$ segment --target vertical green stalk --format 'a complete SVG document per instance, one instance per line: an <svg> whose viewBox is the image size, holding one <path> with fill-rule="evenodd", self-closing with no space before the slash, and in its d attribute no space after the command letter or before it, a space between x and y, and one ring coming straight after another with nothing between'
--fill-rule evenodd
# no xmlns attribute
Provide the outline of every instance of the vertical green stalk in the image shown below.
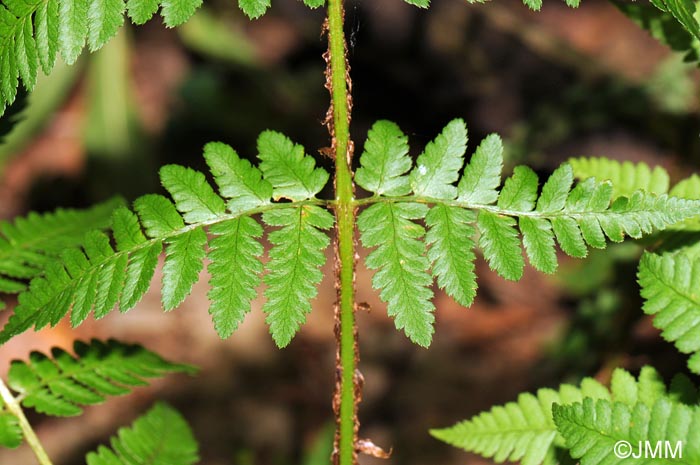
<svg viewBox="0 0 700 465"><path fill-rule="evenodd" d="M52 465L52 463L28 421L21 407L18 402L9 390L2 379L0 377L0 396L10 412L17 418L24 437L37 458L40 465Z"/></svg>
<svg viewBox="0 0 700 465"><path fill-rule="evenodd" d="M350 166L352 154L352 147L349 133L350 111L350 100L344 29L344 13L342 0L328 0L328 19L329 53L327 57L329 68L327 77L330 85L332 112L331 133L333 154L335 161L335 175L337 238L336 265L338 276L338 314L339 322L336 329L339 342L339 368L336 392L336 402L337 428L335 458L336 463L340 465L354 465L356 461L355 450L357 430L357 395L355 381L355 375L357 358L354 295L355 251L354 235L355 217L354 189Z"/></svg>

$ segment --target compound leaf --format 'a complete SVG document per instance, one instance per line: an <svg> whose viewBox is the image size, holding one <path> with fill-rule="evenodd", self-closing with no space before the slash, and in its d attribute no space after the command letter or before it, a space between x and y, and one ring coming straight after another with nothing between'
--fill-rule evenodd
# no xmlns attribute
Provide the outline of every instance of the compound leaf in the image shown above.
<svg viewBox="0 0 700 465"><path fill-rule="evenodd" d="M666 170L658 166L651 168L645 163L633 163L629 161L622 162L601 157L595 157L587 158L583 157L569 160L576 178L585 179L592 177L599 181L611 181L613 189L613 198L632 195L636 191L641 190L655 194L664 194L668 192L670 180Z"/></svg>
<svg viewBox="0 0 700 465"><path fill-rule="evenodd" d="M643 307L644 312L654 316L654 326L662 330L662 338L673 342L681 353L692 354L689 364L690 370L700 374L700 300L697 295L697 290L700 283L700 262L682 253L658 255L645 253L640 262L638 276L642 296L645 300Z"/></svg>
<svg viewBox="0 0 700 465"><path fill-rule="evenodd" d="M128 345L112 340L105 342L93 340L88 344L76 340L74 347L75 356L59 348L54 348L50 357L39 352L32 352L28 362L13 361L8 374L8 386L21 395L21 402L24 407L33 408L41 413L54 416L68 416L79 415L82 411L82 406L95 404L103 402L107 396L120 395L130 392L133 387L147 384L147 378L161 377L171 373L192 372L193 368L189 366L171 363L138 345Z"/></svg>
<svg viewBox="0 0 700 465"><path fill-rule="evenodd" d="M86 458L87 465L194 465L198 460L198 445L186 421L176 410L164 403L158 403L145 414L136 420L130 428L121 428L116 436L111 439L111 449L101 445L96 452L90 452Z"/></svg>

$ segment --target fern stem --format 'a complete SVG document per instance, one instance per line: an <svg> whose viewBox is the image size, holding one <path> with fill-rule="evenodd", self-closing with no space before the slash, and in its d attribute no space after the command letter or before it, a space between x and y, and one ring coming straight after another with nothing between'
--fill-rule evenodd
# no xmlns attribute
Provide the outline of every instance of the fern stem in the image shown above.
<svg viewBox="0 0 700 465"><path fill-rule="evenodd" d="M347 59L347 51L344 33L344 10L342 0L329 0L327 24L329 41L327 79L327 86L331 94L331 110L328 121L332 142L332 150L335 161L336 222L337 226L336 259L338 302L336 309L336 336L338 343L336 391L334 400L337 428L333 461L340 465L353 465L357 462L356 451L357 432L359 425L357 419L357 403L359 399L359 387L355 374L358 357L354 299L355 253L354 233L356 209L354 202L354 187L351 172L352 145L349 132L351 98Z"/></svg>
<svg viewBox="0 0 700 465"><path fill-rule="evenodd" d="M28 421L19 403L7 387L1 377L0 379L0 395L10 412L17 418L24 437L37 458L40 465L52 465L52 463L34 431Z"/></svg>

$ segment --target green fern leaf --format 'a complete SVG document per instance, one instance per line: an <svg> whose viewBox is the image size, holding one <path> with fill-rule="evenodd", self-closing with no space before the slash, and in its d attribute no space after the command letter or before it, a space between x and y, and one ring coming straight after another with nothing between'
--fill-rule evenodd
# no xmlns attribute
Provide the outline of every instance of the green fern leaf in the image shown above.
<svg viewBox="0 0 700 465"><path fill-rule="evenodd" d="M533 267L542 272L550 274L555 272L558 264L557 259L554 241L554 237L551 224L544 219L527 217L524 216L519 219L519 228L523 237L523 244L529 260Z"/></svg>
<svg viewBox="0 0 700 465"><path fill-rule="evenodd" d="M34 21L34 27L36 35L36 43L39 61L43 71L47 76L53 69L58 51L59 21L58 0L48 0L40 2L35 14Z"/></svg>
<svg viewBox="0 0 700 465"><path fill-rule="evenodd" d="M48 262L59 255L67 248L74 247L82 242L86 230L107 228L110 223L110 217L115 208L124 203L121 199L114 199L85 210L66 210L60 209L52 213L42 214L31 213L25 218L16 219L12 222L0 222L0 292L14 293L24 290L25 286L22 281L41 275Z"/></svg>
<svg viewBox="0 0 700 465"><path fill-rule="evenodd" d="M196 11L202 4L202 0L161 0L161 13L163 17L165 25L170 28L178 26L187 21Z"/></svg>
<svg viewBox="0 0 700 465"><path fill-rule="evenodd" d="M700 373L700 301L696 291L700 282L700 262L682 253L658 255L645 253L640 262L638 276L642 296L645 300L643 307L644 312L655 316L653 325L662 330L662 336L667 340L673 342L681 353L693 354L689 362L689 367L693 372Z"/></svg>
<svg viewBox="0 0 700 465"><path fill-rule="evenodd" d="M458 185L458 201L468 203L487 205L496 202L498 195L497 189L500 184L503 165L503 145L499 136L493 134L486 137L478 147L474 155L464 169L464 173Z"/></svg>
<svg viewBox="0 0 700 465"><path fill-rule="evenodd" d="M679 182L670 190L669 195L676 197L688 199L700 199L700 176L694 174L689 177Z"/></svg>
<svg viewBox="0 0 700 465"><path fill-rule="evenodd" d="M186 421L176 410L164 403L158 403L145 414L136 420L130 428L121 428L116 436L111 439L111 449L101 445L96 452L89 453L86 458L87 465L192 465L198 461L198 445Z"/></svg>
<svg viewBox="0 0 700 465"><path fill-rule="evenodd" d="M64 0L59 2L59 48L61 55L66 63L70 65L74 64L82 52L88 32L88 11L90 2L87 0Z"/></svg>
<svg viewBox="0 0 700 465"><path fill-rule="evenodd" d="M304 153L304 149L301 145L295 144L287 137L274 131L265 131L258 138L258 147L260 163L260 167L265 177L273 186L273 196L275 200L286 198L294 201L312 198L324 187L330 177L324 169L315 167L315 160Z"/></svg>
<svg viewBox="0 0 700 465"><path fill-rule="evenodd" d="M574 177L573 169L570 164L566 163L555 170L542 187L542 191L537 202L536 210L539 212L555 212L563 210L566 204L573 183Z"/></svg>
<svg viewBox="0 0 700 465"><path fill-rule="evenodd" d="M438 285L459 303L468 308L475 298L477 286L474 268L475 255L472 250L475 245L473 239L475 231L472 225L475 221L475 214L468 210L440 205L431 208L427 214L425 219L428 230L426 236L426 243L430 245L428 252L428 257L432 265L432 270L437 279Z"/></svg>
<svg viewBox="0 0 700 465"><path fill-rule="evenodd" d="M600 181L610 180L613 187L613 198L632 195L636 191L641 190L656 194L666 194L669 189L669 174L662 168L657 166L652 169L645 163L633 163L629 161L622 162L601 157L586 158L582 157L569 160L576 177L582 179L593 177Z"/></svg>
<svg viewBox="0 0 700 465"><path fill-rule="evenodd" d="M413 192L420 197L447 199L456 198L457 190L453 183L457 181L459 177L458 173L462 165L467 142L467 128L463 120L457 119L449 123L438 137L427 145L424 151L416 161L416 165L410 175L410 182Z"/></svg>
<svg viewBox="0 0 700 465"><path fill-rule="evenodd" d="M16 39L18 46L16 49L16 59L18 66L19 75L23 81L25 89L30 90L35 86L37 77L38 64L38 55L36 42L34 38L34 28L31 17L27 16L19 25Z"/></svg>
<svg viewBox="0 0 700 465"><path fill-rule="evenodd" d="M211 251L209 255L211 262L208 269L211 275L209 297L211 304L209 312L212 316L217 333L223 338L229 337L235 330L249 311L251 302L256 297L256 288L259 284L263 268L259 258L263 253L263 247L257 239L263 235L263 228L251 217L243 217L211 227L210 233L217 235L210 243Z"/></svg>
<svg viewBox="0 0 700 465"><path fill-rule="evenodd" d="M193 223L204 222L216 219L225 212L225 203L213 190L202 173L191 169L176 165L167 165L160 169L160 178L163 185L175 201L176 208L182 215L186 223Z"/></svg>
<svg viewBox="0 0 700 465"><path fill-rule="evenodd" d="M227 206L230 211L235 212L253 209L270 203L273 192L272 185L266 180L262 178L262 173L247 160L239 158L237 153L229 146L221 143L210 143L205 146L204 155L222 195L229 199Z"/></svg>
<svg viewBox="0 0 700 465"><path fill-rule="evenodd" d="M256 19L264 15L267 10L270 6L270 0L238 0L238 4L240 8L248 17L252 19Z"/></svg>
<svg viewBox="0 0 700 465"><path fill-rule="evenodd" d="M325 0L304 0L304 3L309 7L313 9L318 8L324 5L325 4Z"/></svg>
<svg viewBox="0 0 700 465"><path fill-rule="evenodd" d="M193 229L180 235L175 236L167 240L166 258L163 270L163 284L162 291L164 307L166 311L174 309L191 293L192 287L197 280L203 267L203 260L206 256L204 248L207 242L207 236L203 229Z"/></svg>
<svg viewBox="0 0 700 465"><path fill-rule="evenodd" d="M31 353L29 362L13 361L8 374L8 384L19 396L24 407L33 408L42 413L55 416L68 416L79 415L82 411L81 406L102 403L107 395L121 395L129 392L131 387L145 385L148 378L160 377L170 373L192 373L193 367L170 363L154 353L136 345L128 345L112 340L105 343L93 339L89 345L77 340L74 347L75 357L62 349L54 348L50 357L38 352Z"/></svg>
<svg viewBox="0 0 700 465"><path fill-rule="evenodd" d="M416 6L420 8L428 8L430 4L430 0L403 0L407 3Z"/></svg>
<svg viewBox="0 0 700 465"><path fill-rule="evenodd" d="M330 213L316 206L295 207L268 211L263 214L263 221L270 226L282 227L268 236L273 246L269 253L270 259L268 266L270 273L265 276L264 281L268 287L265 293L267 300L263 307L273 338L279 347L287 346L306 318L306 314L311 311L310 301L317 295L317 287L323 276L320 270L326 260L324 250L329 246L329 237L320 230L331 229L335 220Z"/></svg>
<svg viewBox="0 0 700 465"><path fill-rule="evenodd" d="M388 314L394 318L397 329L403 329L408 337L414 342L425 347L430 344L433 332L434 308L431 300L433 293L429 287L432 282L430 275L426 272L431 264L426 256L426 245L420 240L425 234L424 228L412 220L425 219L428 209L424 204L410 203L395 204L387 203L380 203L367 208L358 217L357 223L361 234L361 240L364 246L370 248L377 247L366 257L366 264L369 269L376 270L372 283L374 288L380 290L380 298L387 303Z"/></svg>
<svg viewBox="0 0 700 465"><path fill-rule="evenodd" d="M537 175L530 168L523 166L519 166L514 169L513 176L507 179L501 191L497 204L499 209L506 210L512 210L522 212L533 211L537 199L538 179Z"/></svg>
<svg viewBox="0 0 700 465"><path fill-rule="evenodd" d="M0 411L0 447L11 448L15 448L22 444L23 434L17 418L12 413ZM0 404L0 409L3 407Z"/></svg>
<svg viewBox="0 0 700 465"><path fill-rule="evenodd" d="M617 368L613 373L609 390L592 378L585 378L578 387L563 383L557 391L546 388L538 390L536 394L522 393L516 401L494 407L450 428L431 430L433 436L456 447L491 458L500 463L506 460L519 461L524 465L537 465L548 462L548 457L556 455L554 450L565 446L566 438L559 433L552 414L552 408L554 404L567 405L598 399L608 402L615 402L631 407L638 405L652 406L662 400L678 402L678 388L673 386L668 390L656 370L651 367L643 367L637 379L625 370ZM684 389L698 391L692 385Z"/></svg>
<svg viewBox="0 0 700 465"><path fill-rule="evenodd" d="M80 325L93 311L95 318L101 318L117 307L126 312L138 302L149 287L161 252L165 249L162 285L162 302L166 312L176 307L189 295L202 270L208 244L207 229L212 235L209 252L212 289L209 294L212 301L210 311L219 334L226 338L238 326L248 311L263 270L259 260L262 250L259 240L263 230L250 216L261 212L267 225L282 228L268 235L273 244L266 278L268 302L264 305L275 341L282 346L288 344L310 310L310 300L315 296L329 240L323 231L333 226L333 216L320 207L324 202L311 199L325 183L329 175L304 154L304 149L280 134L269 132L261 138L263 169L273 180L261 178L261 171L239 158L231 148L222 144L208 144L205 155L223 197L214 192L202 173L171 164L161 169L161 181L175 202L159 195L144 195L134 202L135 214L127 208L117 208L112 219L113 239L95 230L84 237L80 248L65 248L58 259L47 261L44 276L31 281L29 290L19 296L19 304L0 335L0 344L33 326L37 329L56 324L69 313L73 326ZM274 188L280 195L299 199L291 203L270 204Z"/></svg>
<svg viewBox="0 0 700 465"><path fill-rule="evenodd" d="M87 42L91 52L98 50L110 39L115 36L124 23L124 0L93 0L89 3L88 12L88 29Z"/></svg>
<svg viewBox="0 0 700 465"><path fill-rule="evenodd" d="M500 216L487 211L480 211L478 217L478 227L480 232L479 245L489 263L490 268L506 279L517 281L523 276L524 262L517 232L515 228L516 221L508 216Z"/></svg>
<svg viewBox="0 0 700 465"><path fill-rule="evenodd" d="M128 15L136 25L141 25L149 21L159 8L158 0L127 0L126 6Z"/></svg>
<svg viewBox="0 0 700 465"><path fill-rule="evenodd" d="M411 190L408 176L404 175L411 169L412 162L408 154L408 143L405 135L395 123L382 120L375 123L370 130L360 160L360 166L355 174L355 181L363 188L378 195L395 196L407 195Z"/></svg>
<svg viewBox="0 0 700 465"><path fill-rule="evenodd" d="M697 425L700 424L700 408L673 403L667 399L661 399L651 407L641 403L631 406L622 403L586 398L583 402L570 405L553 405L553 416L559 431L565 437L572 457L580 460L581 465L597 465L603 463L612 465L628 463L637 459L633 457L622 458L615 454L615 446L620 441L625 441L636 446L647 441L655 445L657 441L665 442L675 447L681 443L680 457L670 457L663 453L647 462L662 465L671 465L675 463L693 464L700 462L700 451Z"/></svg>
<svg viewBox="0 0 700 465"><path fill-rule="evenodd" d="M579 402L586 396L611 398L606 389L594 380L587 378L582 383L581 389L571 385L561 385L558 391L546 388L540 389L535 395L527 393L520 394L516 402L510 402L502 406L497 406L470 419L459 423L449 428L430 430L431 435L453 446L491 458L499 463L506 460L519 461L524 465L540 465L560 442L552 416L552 405L558 402Z"/></svg>
<svg viewBox="0 0 700 465"><path fill-rule="evenodd" d="M169 27L177 26L188 20L201 4L201 0L146 0L118 0L6 0L0 6L0 114L15 100L20 77L27 91L32 90L36 82L39 65L47 76L55 65L56 56L59 52L66 63L72 64L78 59L87 43L91 52L100 48L113 37L124 23L124 9L136 24L142 24L151 18L160 5L165 24Z"/></svg>

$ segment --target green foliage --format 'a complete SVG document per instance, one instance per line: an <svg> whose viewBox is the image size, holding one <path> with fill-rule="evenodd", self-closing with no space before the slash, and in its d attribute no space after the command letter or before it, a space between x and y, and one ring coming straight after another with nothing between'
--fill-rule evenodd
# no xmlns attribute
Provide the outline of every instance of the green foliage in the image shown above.
<svg viewBox="0 0 700 465"><path fill-rule="evenodd" d="M429 345L432 338L434 317L434 307L431 301L433 294L429 287L433 281L427 271L431 265L426 255L426 245L420 240L425 234L425 228L411 220L424 219L428 211L428 206L416 203L380 203L370 207L362 212L357 221L364 247L378 247L366 257L367 268L377 270L372 281L373 287L380 290L380 298L387 303L388 315L395 317L396 329L403 329L412 341L425 347Z"/></svg>
<svg viewBox="0 0 700 465"><path fill-rule="evenodd" d="M651 406L641 403L633 405L587 398L583 402L565 406L557 405L553 406L553 413L558 429L565 438L572 457L580 460L581 465L616 464L630 463L636 459L632 457L622 458L615 455L615 446L620 441L625 441L636 446L647 441L654 447L658 444L670 444L673 450L680 442L679 456L671 457L670 453L662 452L655 458L646 462L662 465L670 465L675 463L692 464L700 463L699 431L700 421L700 408L675 403L663 398Z"/></svg>
<svg viewBox="0 0 700 465"><path fill-rule="evenodd" d="M273 338L279 347L284 347L289 343L311 310L310 300L316 296L318 286L323 276L320 270L326 260L324 252L329 244L329 238L321 231L332 228L334 221L333 216L325 210L313 205L300 206L267 211L263 214L263 221L270 226L282 227L268 236L273 246L270 251L269 272L264 279L267 288L265 292L267 299L263 307Z"/></svg>
<svg viewBox="0 0 700 465"><path fill-rule="evenodd" d="M654 326L662 330L662 336L667 340L673 342L681 353L693 354L689 361L689 369L700 374L700 299L696 293L700 282L700 261L681 253L658 255L650 253L645 253L639 265L638 277L641 288L641 294L645 301L643 307L645 313L655 315Z"/></svg>
<svg viewBox="0 0 700 465"><path fill-rule="evenodd" d="M170 373L184 372L189 373L193 371L192 367L168 362L156 354L136 345L128 345L112 340L105 343L93 339L89 344L77 341L74 346L75 357L62 349L54 348L50 357L37 351L32 353L28 362L13 361L8 374L8 384L19 396L22 406L33 408L42 413L55 416L73 416L82 413L81 406L101 403L109 396L127 394L133 387L147 385L146 379L163 376Z"/></svg>
<svg viewBox="0 0 700 465"><path fill-rule="evenodd" d="M669 174L662 168L657 166L652 169L645 163L633 163L629 161L622 162L601 157L594 157L586 158L582 157L569 160L574 172L575 177L579 179L595 178L599 181L611 181L613 188L613 197L629 196L639 189L650 193L659 194L666 194L669 189Z"/></svg>
<svg viewBox="0 0 700 465"><path fill-rule="evenodd" d="M615 0L615 5L641 27L645 29L655 38L675 51L683 53L687 61L698 61L700 57L700 38L697 34L699 29L697 21L694 16L695 8L694 3L687 0L670 1L660 0L648 3L634 2L628 2L620 0Z"/></svg>
<svg viewBox="0 0 700 465"><path fill-rule="evenodd" d="M3 411L2 401L0 399L0 447L11 448L16 448L22 443L23 435L17 418L12 414L6 411Z"/></svg>
<svg viewBox="0 0 700 465"><path fill-rule="evenodd" d="M31 212L27 217L16 219L12 222L0 221L0 292L9 293L16 293L25 289L24 280L40 276L49 262L67 248L79 245L84 238L85 232L94 229L106 229L110 224L110 218L115 208L123 204L122 199L114 199L85 210L59 209L53 213L39 214Z"/></svg>
<svg viewBox="0 0 700 465"><path fill-rule="evenodd" d="M561 385L557 391L543 387L536 394L522 393L517 401L494 407L490 410L479 414L450 428L431 430L433 436L456 447L491 458L500 463L506 460L519 461L524 465L555 464L558 451L570 445L569 430L563 427L556 411L562 412L570 407L596 401L624 405L627 409L642 406L650 411L661 401L679 408L688 408L684 404L691 405L697 403L698 389L683 375L676 376L670 386L666 386L656 370L650 367L643 367L637 379L625 370L616 369L613 373L609 390L592 378L585 378L578 387L568 384ZM608 450L612 453L612 444Z"/></svg>
<svg viewBox="0 0 700 465"><path fill-rule="evenodd" d="M370 130L355 181L374 195L360 203L374 204L359 214L358 223L363 246L374 249L367 258L367 267L376 271L373 281L398 328L404 330L411 340L425 346L429 344L432 334L433 312L430 270L441 288L463 305L471 305L476 291L473 248L476 243L493 270L506 279L519 280L525 267L520 235L530 262L539 271L553 273L557 266L555 240L566 254L575 257L586 257L588 247L606 248L606 239L619 242L627 235L635 239L700 214L700 202L669 197L666 171L651 172L643 167L632 167L637 176L632 184L623 183L625 196L615 196L615 189L609 181L598 182L591 177L573 187L574 171L571 165L564 164L552 174L539 192L537 175L529 167L516 167L499 192L503 162L503 146L498 136L490 135L482 141L459 177L466 144L467 131L463 120L454 120L429 144L411 169L408 157L407 138L394 123L379 121ZM621 179L629 168L614 170L612 162L594 166ZM633 189L639 184L658 186L667 181L660 194ZM581 172L587 163L577 161ZM424 227L416 221L424 221L428 228L427 235Z"/></svg>
<svg viewBox="0 0 700 465"><path fill-rule="evenodd" d="M0 106L2 110L15 100L20 77L27 90L31 91L35 86L39 67L47 75L52 71L59 53L67 64L74 64L87 44L91 51L96 51L115 35L124 22L125 12L137 24L143 24L153 16L160 6L163 20L167 27L177 26L188 20L201 4L202 0L129 0L91 0L12 0L4 2L0 7L0 92Z"/></svg>
<svg viewBox="0 0 700 465"><path fill-rule="evenodd" d="M221 197L210 186L201 172L171 164L160 169L161 182L175 202L159 195L144 195L134 202L135 213L123 206L114 212L112 221L113 241L103 231L88 232L80 247L63 250L60 261L47 262L45 276L32 280L29 290L20 294L17 308L0 335L0 343L33 326L37 328L55 324L70 311L72 326L80 325L93 310L96 319L103 317L117 305L123 312L133 307L148 289L161 251L165 249L162 285L162 302L165 310L172 310L186 298L200 274L205 258L210 258L211 314L220 337L229 337L248 312L263 270L260 260L262 228L253 215L261 213L264 224L280 229L269 234L272 248L265 278L267 302L264 307L273 337L280 346L287 345L304 320L322 276L319 269L324 263L329 239L322 231L333 227L333 216L316 205L324 203L313 198L328 180L328 175L304 150L281 134L266 130L258 140L260 169L239 158L234 150L218 142L205 146L205 158L220 189ZM289 202L272 203L270 197L293 200ZM208 239L206 229L214 236Z"/></svg>
<svg viewBox="0 0 700 465"><path fill-rule="evenodd" d="M121 428L116 436L111 439L111 448L100 446L96 452L89 453L86 458L87 465L192 465L198 461L198 445L186 421L176 410L164 403L158 403L145 414L136 420L130 428Z"/></svg>

